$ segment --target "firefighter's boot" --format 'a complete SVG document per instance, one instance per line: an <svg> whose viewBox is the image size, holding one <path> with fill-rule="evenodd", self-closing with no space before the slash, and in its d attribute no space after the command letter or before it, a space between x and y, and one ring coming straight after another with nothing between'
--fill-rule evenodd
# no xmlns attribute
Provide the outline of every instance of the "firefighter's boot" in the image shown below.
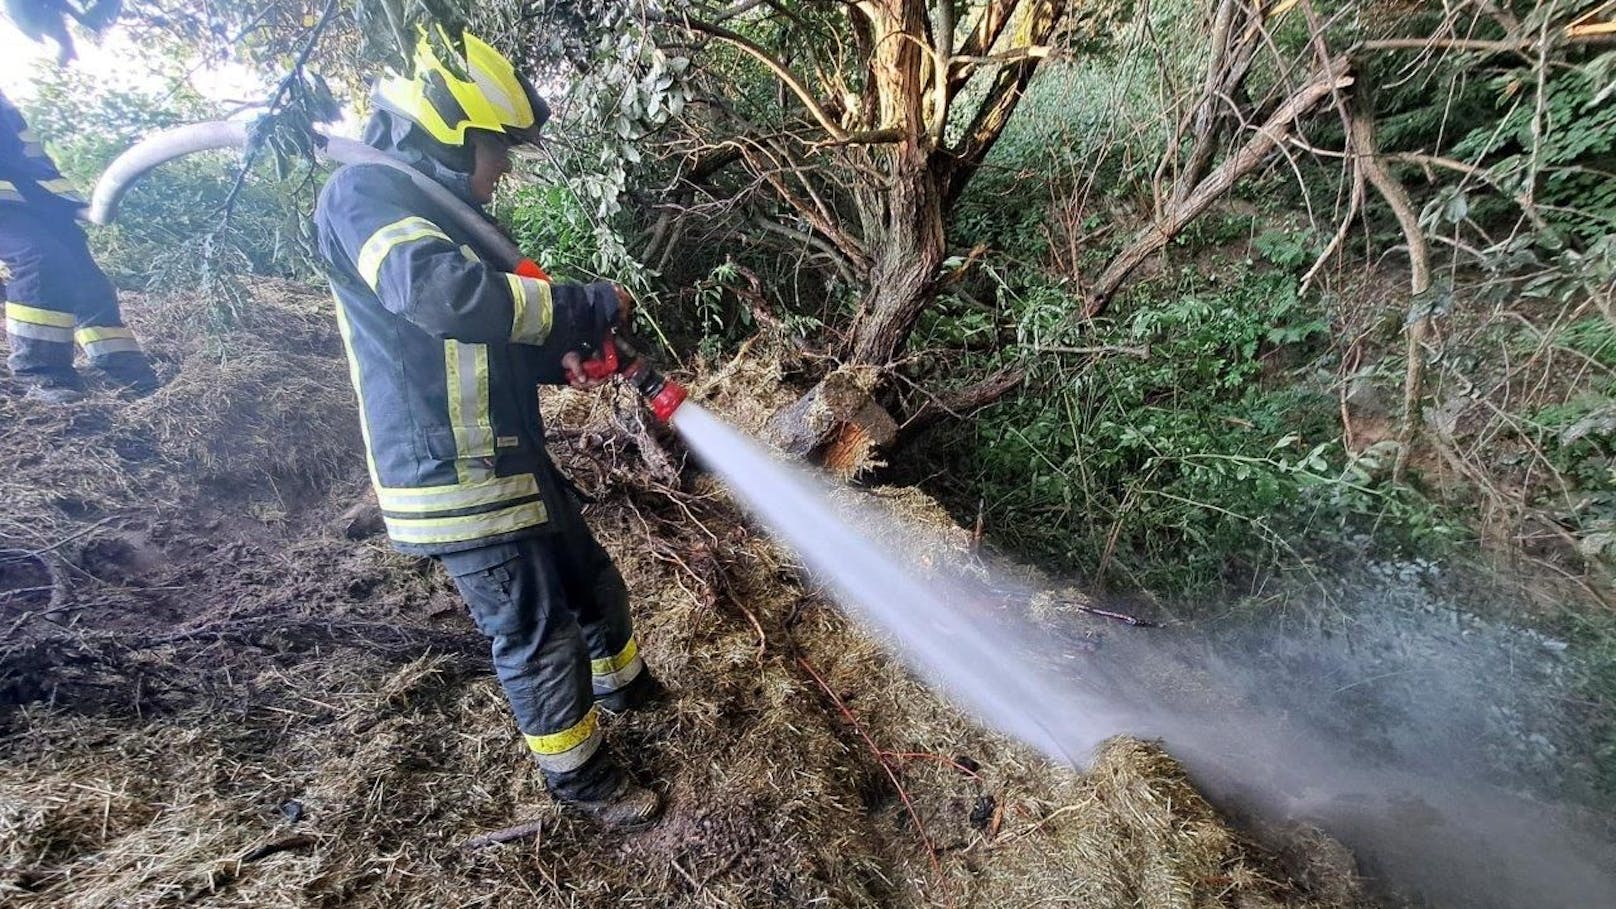
<svg viewBox="0 0 1616 909"><path fill-rule="evenodd" d="M61 375L53 374L34 376L16 376L27 385L26 398L54 405L68 405L78 403L84 400L82 385L74 374L70 373Z"/></svg>
<svg viewBox="0 0 1616 909"><path fill-rule="evenodd" d="M131 397L144 397L156 391L161 384L145 353L137 351L124 351L93 358L93 365L125 395Z"/></svg>
<svg viewBox="0 0 1616 909"><path fill-rule="evenodd" d="M663 701L667 693L666 688L652 676L648 670L642 670L629 684L616 691L596 696L596 702L601 709L613 714L620 714L634 710L650 709Z"/></svg>
<svg viewBox="0 0 1616 909"><path fill-rule="evenodd" d="M566 800L561 803L571 809L587 816L603 826L622 829L630 829L650 824L656 819L662 807L662 800L653 790L640 786L625 775L609 797L598 800Z"/></svg>

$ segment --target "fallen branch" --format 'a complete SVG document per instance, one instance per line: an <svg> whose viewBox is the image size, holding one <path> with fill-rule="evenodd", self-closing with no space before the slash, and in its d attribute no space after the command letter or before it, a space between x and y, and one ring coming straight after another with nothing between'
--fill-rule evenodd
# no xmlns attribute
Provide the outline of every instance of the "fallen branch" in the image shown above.
<svg viewBox="0 0 1616 909"><path fill-rule="evenodd" d="M902 784L891 761L892 753L880 748L857 718L806 658L799 656L796 661L813 679L834 705L845 720L869 748L894 786L926 850L935 875L940 883L944 881L942 868L938 856L938 851L930 837L907 791Z"/></svg>
<svg viewBox="0 0 1616 909"><path fill-rule="evenodd" d="M545 822L544 820L536 820L513 826L487 832L470 837L463 843L461 848L467 850L475 850L536 836L541 833Z"/></svg>
<svg viewBox="0 0 1616 909"><path fill-rule="evenodd" d="M1141 619L1131 615L1100 608L1073 601L1058 601L1063 605L1071 606L1079 611L1099 617L1121 622L1130 626L1148 628L1160 627L1158 623L1152 621Z"/></svg>
<svg viewBox="0 0 1616 909"><path fill-rule="evenodd" d="M931 395L898 429L905 434L916 432L949 417L959 419L993 403L1021 387L1026 378L1026 370L1016 367L1001 371L976 384L941 395Z"/></svg>

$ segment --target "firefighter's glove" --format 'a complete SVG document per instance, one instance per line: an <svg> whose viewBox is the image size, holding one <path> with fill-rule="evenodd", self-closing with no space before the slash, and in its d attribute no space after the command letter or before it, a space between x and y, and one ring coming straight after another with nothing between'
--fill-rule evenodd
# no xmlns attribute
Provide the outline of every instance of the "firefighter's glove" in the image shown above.
<svg viewBox="0 0 1616 909"><path fill-rule="evenodd" d="M589 378L581 367L583 360L599 356L614 330L628 327L634 302L632 295L619 286L605 281L589 285L588 305L577 321L577 332L574 345L560 358L564 373L571 387L587 389L602 385L610 376Z"/></svg>

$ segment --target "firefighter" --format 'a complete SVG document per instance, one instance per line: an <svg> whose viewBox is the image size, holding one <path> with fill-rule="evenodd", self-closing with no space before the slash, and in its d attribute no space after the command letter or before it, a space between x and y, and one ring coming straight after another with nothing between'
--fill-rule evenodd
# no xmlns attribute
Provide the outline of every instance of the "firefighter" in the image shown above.
<svg viewBox="0 0 1616 909"><path fill-rule="evenodd" d="M10 274L4 284L5 322L10 348L9 365L14 377L29 387L28 396L60 405L83 399L83 384L73 365L74 341L84 348L91 365L132 394L147 394L158 386L157 378L135 335L123 324L116 289L91 256L85 235L76 222L87 204L62 176L16 108L0 93L0 258Z"/></svg>
<svg viewBox="0 0 1616 909"><path fill-rule="evenodd" d="M480 631L491 639L494 668L552 798L611 826L632 826L652 821L660 807L656 793L637 784L602 744L601 715L641 707L661 693L638 652L622 576L583 522L578 506L547 455L536 390L544 384L586 383L576 368L580 356L627 319L632 299L612 283L568 284L505 273L484 261L451 217L398 170L377 163L339 168L320 193L315 219L357 395L373 483L391 542L403 552L435 557L447 568ZM535 143L549 108L511 62L476 37L465 34L452 67L424 39L417 51L413 77L390 75L378 82L363 139L480 208L490 202L497 184L509 170L512 146Z"/></svg>

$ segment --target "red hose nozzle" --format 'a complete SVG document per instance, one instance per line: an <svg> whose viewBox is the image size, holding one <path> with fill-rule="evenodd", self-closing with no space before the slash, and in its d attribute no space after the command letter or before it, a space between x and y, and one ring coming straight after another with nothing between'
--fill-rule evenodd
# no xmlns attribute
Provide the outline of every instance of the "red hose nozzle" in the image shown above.
<svg viewBox="0 0 1616 909"><path fill-rule="evenodd" d="M667 423L687 397L687 391L682 385L665 377L658 371L620 335L613 333L603 339L598 354L580 362L581 373L591 379L603 379L615 374L621 374L645 399L653 414L660 422Z"/></svg>
<svg viewBox="0 0 1616 909"><path fill-rule="evenodd" d="M655 417L663 423L669 423L674 413L687 398L687 391L683 386L673 380L663 379L661 389L649 399L648 403Z"/></svg>

